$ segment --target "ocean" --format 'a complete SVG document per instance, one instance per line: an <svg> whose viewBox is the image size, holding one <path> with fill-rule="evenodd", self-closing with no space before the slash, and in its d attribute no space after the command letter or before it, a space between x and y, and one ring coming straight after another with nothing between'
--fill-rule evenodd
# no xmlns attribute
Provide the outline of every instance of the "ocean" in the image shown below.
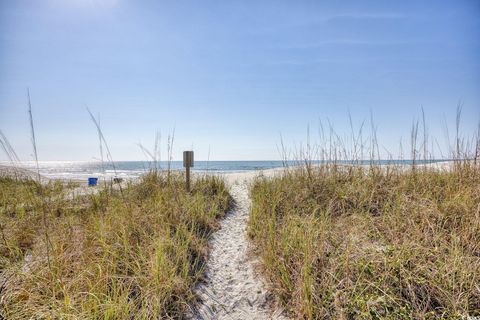
<svg viewBox="0 0 480 320"><path fill-rule="evenodd" d="M153 162L145 161L116 161L112 163L105 162L103 165L100 161L39 161L40 174L48 178L55 179L70 179L81 180L90 177L117 177L129 179L138 177L147 172L155 167ZM213 172L218 173L241 172L253 170L263 170L277 168L284 166L284 162L280 161L195 161L192 172ZM378 164L411 164L412 160L380 160L375 162ZM183 170L183 165L182 161L172 161L170 164L170 169L175 170ZM37 165L32 161L22 162L21 167L29 169L35 169ZM157 163L157 167L161 169L168 169L168 163L164 161ZM297 165L301 162L295 161L288 161L287 165L292 166ZM367 165L371 163L368 159L359 163ZM352 161L338 161L345 164L352 163ZM433 160L427 162L437 162L446 160ZM0 162L0 164L8 165L8 162ZM312 163L320 163L320 161L312 161ZM422 163L421 160L416 162Z"/></svg>

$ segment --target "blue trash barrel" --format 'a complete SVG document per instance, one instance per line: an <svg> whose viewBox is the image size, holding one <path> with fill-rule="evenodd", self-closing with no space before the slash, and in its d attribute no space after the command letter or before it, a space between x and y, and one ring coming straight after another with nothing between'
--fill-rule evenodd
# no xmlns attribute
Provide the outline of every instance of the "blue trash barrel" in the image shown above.
<svg viewBox="0 0 480 320"><path fill-rule="evenodd" d="M89 177L88 180L88 185L91 186L96 186L97 184L97 182L98 178L94 177Z"/></svg>

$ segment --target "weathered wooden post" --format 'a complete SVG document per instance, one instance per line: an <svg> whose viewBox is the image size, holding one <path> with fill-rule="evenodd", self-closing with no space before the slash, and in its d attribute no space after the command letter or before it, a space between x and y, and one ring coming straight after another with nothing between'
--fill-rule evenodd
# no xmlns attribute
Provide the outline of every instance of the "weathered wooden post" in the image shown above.
<svg viewBox="0 0 480 320"><path fill-rule="evenodd" d="M183 165L186 169L186 188L187 192L190 192L190 168L194 166L194 155L193 151L184 151L183 154Z"/></svg>

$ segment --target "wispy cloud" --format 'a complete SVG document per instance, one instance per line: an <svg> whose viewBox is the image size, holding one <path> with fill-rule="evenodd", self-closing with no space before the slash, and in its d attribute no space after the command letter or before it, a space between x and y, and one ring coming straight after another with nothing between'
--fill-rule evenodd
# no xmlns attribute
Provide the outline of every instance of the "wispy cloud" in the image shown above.
<svg viewBox="0 0 480 320"><path fill-rule="evenodd" d="M323 18L324 22L328 22L338 20L346 20L350 19L361 20L393 20L404 19L410 17L404 14L384 12L385 13L357 13L341 14L333 15L329 17Z"/></svg>
<svg viewBox="0 0 480 320"><path fill-rule="evenodd" d="M256 26L248 31L255 34L273 34L278 32L282 32L294 29L300 29L325 26L329 26L333 24L354 23L366 23L397 22L400 20L410 19L414 17L412 14L407 15L405 14L389 12L379 12L377 13L353 13L331 14L315 14L299 17L293 14L294 15L283 17L285 19L281 21L276 21L275 23L255 25Z"/></svg>
<svg viewBox="0 0 480 320"><path fill-rule="evenodd" d="M273 44L271 49L288 50L311 50L329 48L346 48L359 49L363 47L376 47L388 49L390 47L414 46L437 45L448 45L448 43L433 40L413 39L400 39L396 40L382 39L363 39L346 38L342 39L317 40L313 41L293 41L290 43Z"/></svg>

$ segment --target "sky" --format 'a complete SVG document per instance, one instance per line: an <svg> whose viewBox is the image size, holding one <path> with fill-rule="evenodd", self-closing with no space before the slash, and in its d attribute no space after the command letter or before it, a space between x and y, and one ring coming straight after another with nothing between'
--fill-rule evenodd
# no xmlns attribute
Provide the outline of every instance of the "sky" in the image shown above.
<svg viewBox="0 0 480 320"><path fill-rule="evenodd" d="M447 148L446 132L453 133L457 104L462 104L461 134L471 136L477 128L480 118L480 2L476 0L442 1L267 1L47 0L0 0L0 127L22 160L33 160L27 109L27 87L30 91L39 160L91 160L99 157L97 132L86 110L87 106L98 118L114 160L141 160L145 158L137 143L153 148L155 131L160 131L165 149L167 136L175 130L174 159L181 160L181 150L195 150L196 160L272 160L281 158L278 148L281 136L287 148L294 149L306 142L308 129L313 143L317 138L320 127L330 123L341 138L351 134L350 117L355 131L365 122L364 130L367 135L372 117L381 149L397 155L400 141L405 147L408 143L413 122L421 118L423 107L429 133L437 139L434 148ZM0 161L7 157L0 152Z"/></svg>

